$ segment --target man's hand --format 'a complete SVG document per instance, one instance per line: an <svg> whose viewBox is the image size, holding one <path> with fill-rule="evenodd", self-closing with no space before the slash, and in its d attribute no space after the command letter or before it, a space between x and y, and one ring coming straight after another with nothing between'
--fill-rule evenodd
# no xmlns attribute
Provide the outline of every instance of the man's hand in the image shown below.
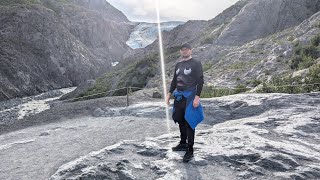
<svg viewBox="0 0 320 180"><path fill-rule="evenodd" d="M196 95L194 99L193 104L194 108L198 107L200 102L200 97Z"/></svg>
<svg viewBox="0 0 320 180"><path fill-rule="evenodd" d="M166 97L166 103L169 107L170 103L170 99L171 93L169 92Z"/></svg>

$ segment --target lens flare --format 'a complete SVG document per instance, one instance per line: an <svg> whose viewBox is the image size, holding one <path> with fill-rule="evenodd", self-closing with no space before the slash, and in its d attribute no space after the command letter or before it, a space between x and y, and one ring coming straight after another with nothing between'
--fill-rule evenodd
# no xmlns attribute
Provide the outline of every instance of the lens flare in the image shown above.
<svg viewBox="0 0 320 180"><path fill-rule="evenodd" d="M166 80L165 73L164 53L163 51L162 34L161 29L160 12L160 7L159 0L156 0L157 19L158 29L158 38L159 42L160 58L161 63L162 79L163 85L164 101L166 100L167 94ZM169 108L166 104L166 102L165 101L166 113L166 117L167 129L170 133L170 125L169 112Z"/></svg>

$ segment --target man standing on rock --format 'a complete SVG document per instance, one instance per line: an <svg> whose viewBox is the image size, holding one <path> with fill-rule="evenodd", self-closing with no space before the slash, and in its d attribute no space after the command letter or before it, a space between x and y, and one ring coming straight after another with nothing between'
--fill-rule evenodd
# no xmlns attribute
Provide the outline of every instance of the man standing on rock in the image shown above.
<svg viewBox="0 0 320 180"><path fill-rule="evenodd" d="M175 98L174 103L172 117L176 124L178 121L180 132L180 143L176 146L171 149L174 151L186 151L186 152L183 158L183 162L189 162L193 156L193 149L195 134L195 128L204 118L202 106L200 103L200 95L204 83L202 66L201 62L193 59L191 55L193 50L189 44L183 44L180 48L180 52L182 59L175 65L174 76L172 80L171 85L169 92L166 97L166 101L167 105L170 105L170 97L172 93Z"/></svg>

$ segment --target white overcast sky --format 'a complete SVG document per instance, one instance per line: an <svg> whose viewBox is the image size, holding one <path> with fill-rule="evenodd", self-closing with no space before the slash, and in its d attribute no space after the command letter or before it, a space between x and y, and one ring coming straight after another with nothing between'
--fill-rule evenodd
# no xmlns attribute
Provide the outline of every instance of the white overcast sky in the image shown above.
<svg viewBox="0 0 320 180"><path fill-rule="evenodd" d="M160 14L162 22L167 21L176 21L199 20L208 20L213 18L224 10L237 2L239 0L160 0ZM156 22L156 0L106 0L111 4L118 9L124 13L130 21L145 22Z"/></svg>

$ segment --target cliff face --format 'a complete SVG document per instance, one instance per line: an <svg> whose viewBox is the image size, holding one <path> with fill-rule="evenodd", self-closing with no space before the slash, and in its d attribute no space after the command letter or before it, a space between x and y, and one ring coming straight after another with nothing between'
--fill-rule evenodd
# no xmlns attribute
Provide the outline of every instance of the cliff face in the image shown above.
<svg viewBox="0 0 320 180"><path fill-rule="evenodd" d="M308 18L315 13L320 10L320 2L312 0L254 0L256 1L251 1L245 6L242 9L232 20L224 29L218 39L218 44L235 45L240 45L253 40L260 38L266 37L266 36L300 24L304 20Z"/></svg>
<svg viewBox="0 0 320 180"><path fill-rule="evenodd" d="M34 3L21 3L20 1L13 3L0 3L0 101L16 97L35 94L52 89L70 86L75 86L88 79L94 78L110 70L112 61L121 61L123 55L129 48L125 43L128 38L132 28L127 19L122 13L112 7L110 4L103 0L94 2L81 0L68 1L64 2L48 0L45 0Z"/></svg>

